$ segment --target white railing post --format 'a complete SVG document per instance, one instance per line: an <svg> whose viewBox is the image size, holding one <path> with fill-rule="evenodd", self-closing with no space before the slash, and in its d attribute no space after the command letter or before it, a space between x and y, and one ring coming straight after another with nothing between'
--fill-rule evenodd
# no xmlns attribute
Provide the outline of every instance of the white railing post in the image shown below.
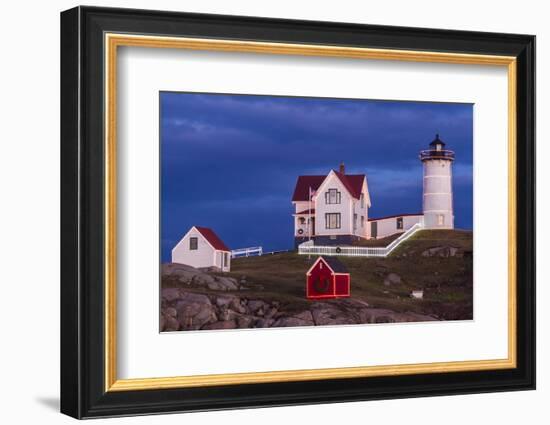
<svg viewBox="0 0 550 425"><path fill-rule="evenodd" d="M259 256L263 255L263 249L260 245L259 247L250 247L231 250L231 258L236 258L242 256L248 257L251 256Z"/></svg>

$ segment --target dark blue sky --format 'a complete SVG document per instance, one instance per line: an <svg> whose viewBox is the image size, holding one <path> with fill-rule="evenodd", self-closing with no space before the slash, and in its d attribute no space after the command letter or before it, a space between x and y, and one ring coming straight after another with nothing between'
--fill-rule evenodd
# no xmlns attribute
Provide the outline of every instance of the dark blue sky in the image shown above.
<svg viewBox="0 0 550 425"><path fill-rule="evenodd" d="M193 224L213 228L231 249L262 245L266 251L293 247L293 223L291 198L297 176L303 174L325 174L344 160L347 174L367 173L372 206L368 216L373 217L393 214L422 212L422 166L417 153L427 147L437 133L457 155L453 168L454 182L455 227L472 229L472 164L473 104L461 104L237 95L203 94L162 92L160 96L161 108L161 261L169 261L171 249Z"/></svg>

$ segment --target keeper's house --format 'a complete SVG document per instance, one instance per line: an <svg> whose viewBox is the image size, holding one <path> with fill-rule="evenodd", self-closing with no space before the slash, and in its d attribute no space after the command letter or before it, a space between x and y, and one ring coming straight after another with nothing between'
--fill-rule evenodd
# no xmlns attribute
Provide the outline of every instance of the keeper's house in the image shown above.
<svg viewBox="0 0 550 425"><path fill-rule="evenodd" d="M212 229L204 227L193 226L183 237L172 250L172 262L191 266L200 269L212 269L226 272L230 271L231 254L230 250Z"/></svg>
<svg viewBox="0 0 550 425"><path fill-rule="evenodd" d="M369 238L368 215L368 209L371 205L366 175L362 174L345 174L345 166L341 163L339 171L332 170L326 175L311 175L299 176L296 185L292 199L295 209L294 217L295 227L295 241L297 245L310 239L314 239L315 243L321 245L333 243L344 244L350 244L355 240L362 238Z"/></svg>
<svg viewBox="0 0 550 425"><path fill-rule="evenodd" d="M296 246L310 239L314 241L315 245L349 245L361 239L382 238L397 233L403 232L422 220L423 214L405 214L394 216L369 219L368 214L371 203L366 174L346 174L344 164L340 164L339 171L331 170L326 176L320 175L311 175L299 176L297 181L292 199L295 210L294 214L295 242Z"/></svg>

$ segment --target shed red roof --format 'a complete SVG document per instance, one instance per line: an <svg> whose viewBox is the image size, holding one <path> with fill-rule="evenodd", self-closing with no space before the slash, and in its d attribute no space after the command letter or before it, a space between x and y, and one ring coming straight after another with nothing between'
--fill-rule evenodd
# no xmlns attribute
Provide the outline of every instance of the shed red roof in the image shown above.
<svg viewBox="0 0 550 425"><path fill-rule="evenodd" d="M217 235L212 229L204 227L196 226L195 227L208 242L217 250L226 251L231 251L225 244Z"/></svg>
<svg viewBox="0 0 550 425"><path fill-rule="evenodd" d="M306 175L304 176L299 176L297 180L293 196L291 201L309 201L309 188L316 191L327 177L322 175ZM364 174L351 175L347 174L343 174L335 170L334 171L335 173L345 187L354 198L359 199L362 190L363 182L365 178Z"/></svg>

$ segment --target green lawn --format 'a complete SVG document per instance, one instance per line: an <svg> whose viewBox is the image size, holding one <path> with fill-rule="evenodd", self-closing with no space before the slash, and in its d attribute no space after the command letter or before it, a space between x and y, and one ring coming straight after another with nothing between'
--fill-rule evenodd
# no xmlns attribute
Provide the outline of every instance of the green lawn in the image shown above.
<svg viewBox="0 0 550 425"><path fill-rule="evenodd" d="M422 314L435 315L441 319L451 320L472 318L473 285L472 278L472 232L449 230L424 230L417 233L393 252L388 258L338 257L348 268L351 274L351 296L368 302L372 307L385 308L400 312L410 311ZM305 273L317 256L302 256L293 252L289 253L234 259L232 263L232 271L227 275L246 280L246 290L239 292L240 296L248 296L253 299L278 300L285 310L301 310L310 303L305 297ZM443 258L437 256L427 257L420 255L427 249L441 246L457 248L458 256ZM384 280L388 273L397 273L401 278L401 283L388 286L384 285ZM416 289L424 289L424 300L410 299L410 292Z"/></svg>

